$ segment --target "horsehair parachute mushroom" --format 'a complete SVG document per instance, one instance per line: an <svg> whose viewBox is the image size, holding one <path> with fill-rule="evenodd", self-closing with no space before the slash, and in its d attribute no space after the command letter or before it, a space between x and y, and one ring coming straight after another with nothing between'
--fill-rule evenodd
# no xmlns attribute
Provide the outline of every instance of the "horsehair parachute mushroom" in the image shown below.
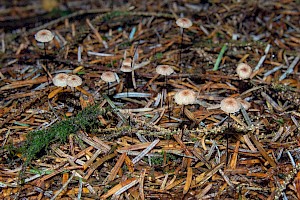
<svg viewBox="0 0 300 200"><path fill-rule="evenodd" d="M109 72L105 72L101 75L101 79L106 82L110 82L108 83L116 81L116 77L114 72L108 71Z"/></svg>
<svg viewBox="0 0 300 200"><path fill-rule="evenodd" d="M162 103L164 102L168 93L167 80L167 76L173 73L174 71L174 69L169 65L158 65L156 68L156 72L161 75L165 76L165 94L167 95L162 95L165 97L162 99ZM169 100L167 101L168 103L168 110L170 111ZM169 120L170 118L170 112L169 113ZM164 91L162 91L162 94L164 94Z"/></svg>
<svg viewBox="0 0 300 200"><path fill-rule="evenodd" d="M224 112L228 114L238 112L240 109L241 105L239 101L234 98L230 97L226 97L228 98L224 98L221 102L220 105L221 110L225 111Z"/></svg>
<svg viewBox="0 0 300 200"><path fill-rule="evenodd" d="M177 26L179 26L180 27L181 35L180 49L179 56L179 66L181 65L181 61L182 47L183 39L184 29L189 28L192 26L192 21L190 19L186 18L178 18L176 21ZM180 73L182 70L180 66L180 68Z"/></svg>
<svg viewBox="0 0 300 200"><path fill-rule="evenodd" d="M66 87L67 85L67 80L69 76L69 75L64 73L60 73L56 75L55 75L52 81L53 81L53 84L58 87Z"/></svg>
<svg viewBox="0 0 300 200"><path fill-rule="evenodd" d="M184 18L179 18L176 20L176 24L180 27L183 28L190 28L192 25L192 21L190 19L186 18L182 17Z"/></svg>
<svg viewBox="0 0 300 200"><path fill-rule="evenodd" d="M46 56L46 48L45 43L49 42L53 40L54 36L51 31L46 29L43 29L39 31L35 34L35 39L39 42L43 43L44 45L44 53L45 55L43 56Z"/></svg>
<svg viewBox="0 0 300 200"><path fill-rule="evenodd" d="M60 73L56 75L55 75L52 80L53 84L59 88L57 88L55 89L48 94L48 98L50 99L54 97L57 94L63 90L63 88L67 86L67 80L69 76L70 75L68 75L64 73Z"/></svg>
<svg viewBox="0 0 300 200"><path fill-rule="evenodd" d="M236 73L237 73L240 79L246 79L250 78L250 77L252 73L252 68L247 64L243 63L239 63L236 69Z"/></svg>
<svg viewBox="0 0 300 200"><path fill-rule="evenodd" d="M116 76L114 72L108 71L109 72L105 72L101 75L101 79L107 83L108 87L107 92L109 96L109 86L111 85L108 85L112 82L116 81Z"/></svg>
<svg viewBox="0 0 300 200"><path fill-rule="evenodd" d="M132 63L132 59L130 58L125 58L122 63L122 67L123 65L127 66L130 66L131 68Z"/></svg>
<svg viewBox="0 0 300 200"><path fill-rule="evenodd" d="M82 84L82 80L79 76L75 75L70 75L67 79L67 85L71 87L75 87L73 88L80 86Z"/></svg>
<svg viewBox="0 0 300 200"><path fill-rule="evenodd" d="M51 31L46 29L43 29L39 31L35 34L35 39L39 42L43 43L44 45L44 55L46 58L46 43L52 41L54 37L54 36ZM44 70L46 74L48 85L49 83L49 82L47 70L47 61L46 59L46 64L45 68L43 67ZM50 91L50 88L49 89Z"/></svg>
<svg viewBox="0 0 300 200"><path fill-rule="evenodd" d="M125 74L125 87L127 91L127 95L128 93L128 88L132 86L133 85L132 80L132 70L133 72L132 65L132 59L130 58L125 58L122 63L122 65L120 69L120 71L124 72Z"/></svg>
<svg viewBox="0 0 300 200"><path fill-rule="evenodd" d="M235 113L239 111L241 107L241 103L237 100L236 99L231 97L226 97L228 98L225 98L221 101L220 106L221 110L228 114L230 118L230 114L232 113ZM228 163L228 135L226 131L225 135L226 139L226 166Z"/></svg>
<svg viewBox="0 0 300 200"><path fill-rule="evenodd" d="M35 38L38 42L45 43L49 42L53 40L54 36L51 31L46 29L43 29L39 31L35 34Z"/></svg>
<svg viewBox="0 0 300 200"><path fill-rule="evenodd" d="M183 89L185 90L181 90L177 92L174 96L175 102L180 105L187 105L195 103L196 99L196 93L193 91L189 89Z"/></svg>
<svg viewBox="0 0 300 200"><path fill-rule="evenodd" d="M161 75L167 76L173 73L174 71L174 69L169 65L158 65L156 68L156 72Z"/></svg>
<svg viewBox="0 0 300 200"><path fill-rule="evenodd" d="M184 112L185 106L190 104L194 104L196 100L196 93L193 91L189 89L179 90L174 96L174 99L177 104L182 105L181 116L182 116Z"/></svg>

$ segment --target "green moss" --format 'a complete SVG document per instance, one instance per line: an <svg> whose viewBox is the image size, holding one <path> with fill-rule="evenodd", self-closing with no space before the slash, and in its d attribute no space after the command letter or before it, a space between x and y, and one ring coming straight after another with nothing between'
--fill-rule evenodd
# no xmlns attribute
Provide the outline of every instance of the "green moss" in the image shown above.
<svg viewBox="0 0 300 200"><path fill-rule="evenodd" d="M65 120L58 122L49 128L44 130L36 130L28 133L26 142L21 148L22 155L25 160L25 167L32 161L30 160L34 159L42 150L47 149L50 144L55 141L58 141L62 143L65 142L70 134L75 133L80 130L87 131L91 130L96 129L101 125L97 118L97 116L102 114L106 111L100 110L97 106L93 106L87 108L80 112L77 116L69 118Z"/></svg>

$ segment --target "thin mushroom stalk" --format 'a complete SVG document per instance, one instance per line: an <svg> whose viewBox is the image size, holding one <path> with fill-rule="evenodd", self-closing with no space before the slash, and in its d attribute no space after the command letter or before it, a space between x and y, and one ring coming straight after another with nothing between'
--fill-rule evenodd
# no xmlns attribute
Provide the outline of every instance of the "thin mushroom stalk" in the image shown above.
<svg viewBox="0 0 300 200"><path fill-rule="evenodd" d="M48 29L44 29L39 31L35 34L35 39L39 42L43 43L44 49L44 56L46 60L46 67L45 65L46 69L47 69L48 63L46 57L46 43L49 42L53 40L54 36L51 31L47 30ZM49 84L50 84L48 75L47 70L43 68L46 74L48 85L48 89L50 90Z"/></svg>
<svg viewBox="0 0 300 200"><path fill-rule="evenodd" d="M223 110L228 116L228 118L231 118L231 114L239 111L241 106L240 102L236 100L237 99L230 97L226 97L228 98L225 98L221 101L220 106L221 110ZM228 151L228 133L225 133L226 141L226 166L228 163L228 158L229 160ZM229 127L229 121L228 123L228 129Z"/></svg>
<svg viewBox="0 0 300 200"><path fill-rule="evenodd" d="M181 62L182 46L184 33L184 29L186 28L190 28L192 25L192 21L190 19L186 18L180 18L176 20L176 24L180 27L181 38L180 45L179 57L179 61L180 73L182 72Z"/></svg>

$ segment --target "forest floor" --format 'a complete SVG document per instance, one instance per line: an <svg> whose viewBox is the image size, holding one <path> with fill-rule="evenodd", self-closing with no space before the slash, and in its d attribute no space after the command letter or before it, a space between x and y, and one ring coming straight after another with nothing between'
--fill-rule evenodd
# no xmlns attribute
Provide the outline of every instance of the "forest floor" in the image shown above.
<svg viewBox="0 0 300 200"><path fill-rule="evenodd" d="M3 3L0 8L0 185L0 199L244 199L300 199L300 61L300 2L288 0L276 1L197 1L193 0L177 1L121 1L83 1L28 0ZM53 84L53 77L60 73L80 76L82 84L76 87L58 87ZM176 93L188 89L193 91L195 100L189 105L180 105L173 100ZM239 110L230 114L223 111L220 106L221 101L229 97L243 103ZM36 33L44 28L50 30L54 37L50 42L42 43L36 41ZM235 70L240 62L251 66L252 72L249 78L241 79ZM190 19L193 23L191 27L183 29L177 26L176 20L183 17ZM157 74L156 67L163 64L174 70L169 76ZM116 79L108 84L103 79L103 73L111 71ZM124 73L119 68L130 58L130 72Z"/></svg>

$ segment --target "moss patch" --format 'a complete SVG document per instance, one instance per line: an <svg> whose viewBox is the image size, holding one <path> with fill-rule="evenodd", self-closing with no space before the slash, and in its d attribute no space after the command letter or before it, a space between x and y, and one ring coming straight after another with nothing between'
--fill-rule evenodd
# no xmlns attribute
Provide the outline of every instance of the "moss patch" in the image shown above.
<svg viewBox="0 0 300 200"><path fill-rule="evenodd" d="M48 148L49 144L54 141L58 141L62 143L65 142L70 134L75 133L80 130L88 131L95 129L101 125L101 124L97 117L105 112L105 109L100 109L96 106L92 106L87 108L80 112L77 116L66 119L58 122L49 128L42 130L36 130L28 133L26 143L21 148L22 155L25 161L25 167L31 162L31 160L35 158L37 154L43 150Z"/></svg>

